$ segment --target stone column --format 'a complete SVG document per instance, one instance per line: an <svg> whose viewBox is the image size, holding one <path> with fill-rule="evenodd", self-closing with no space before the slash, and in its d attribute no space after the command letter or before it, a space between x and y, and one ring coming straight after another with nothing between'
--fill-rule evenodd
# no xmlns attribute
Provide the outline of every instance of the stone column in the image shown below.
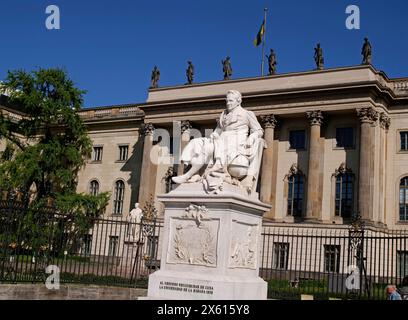
<svg viewBox="0 0 408 320"><path fill-rule="evenodd" d="M151 193L154 197L154 190L156 182L157 168L157 164L154 164L150 157L151 151L153 147L154 135L154 131L155 129L153 123L147 123L142 125L142 135L144 136L143 153L141 173L140 179L139 198L140 207L143 208L144 204L149 200Z"/></svg>
<svg viewBox="0 0 408 320"><path fill-rule="evenodd" d="M389 128L391 124L391 120L389 116L385 113L381 113L379 119L380 126L382 130L380 137L380 148L379 181L380 190L379 199L380 203L378 221L379 224L382 224L383 228L386 224L386 193L387 195L386 189L388 161L387 156L387 137Z"/></svg>
<svg viewBox="0 0 408 320"><path fill-rule="evenodd" d="M359 143L360 153L359 178L358 201L358 210L363 220L370 221L372 220L372 211L370 210L371 188L371 184L370 182L373 177L374 171L373 173L371 162L372 154L371 137L370 133L371 125L378 120L378 112L374 108L370 107L371 108L365 108L357 109L357 114L360 120L361 125L360 130L360 139Z"/></svg>
<svg viewBox="0 0 408 320"><path fill-rule="evenodd" d="M192 128L191 124L188 120L184 120L182 121L181 122L181 131L180 150L180 157L185 147L190 141L190 131ZM180 162L177 167L177 175L183 175L184 173L184 165Z"/></svg>
<svg viewBox="0 0 408 320"><path fill-rule="evenodd" d="M306 112L307 117L310 122L309 149L308 174L307 175L307 205L305 217L305 220L318 220L321 216L321 204L319 203L320 181L320 171L324 169L320 167L320 143L321 127L323 120L323 116L321 110L317 110L313 111Z"/></svg>
<svg viewBox="0 0 408 320"><path fill-rule="evenodd" d="M262 124L264 128L264 138L267 145L263 152L261 169L260 176L261 181L260 194L260 198L263 203L271 204L273 174L275 174L272 169L273 167L273 152L274 132L277 122L274 115L270 114L271 115L265 115L260 117ZM270 218L270 214L267 213L265 217Z"/></svg>

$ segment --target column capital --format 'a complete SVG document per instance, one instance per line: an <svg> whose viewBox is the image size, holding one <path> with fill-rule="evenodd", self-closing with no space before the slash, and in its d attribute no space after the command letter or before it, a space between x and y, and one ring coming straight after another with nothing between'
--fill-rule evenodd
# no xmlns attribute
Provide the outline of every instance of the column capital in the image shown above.
<svg viewBox="0 0 408 320"><path fill-rule="evenodd" d="M381 128L386 129L384 130L388 130L390 126L391 122L391 121L390 117L383 112L384 113L380 113L380 124Z"/></svg>
<svg viewBox="0 0 408 320"><path fill-rule="evenodd" d="M357 115L362 123L373 123L377 121L379 117L379 115L377 111L372 107L367 107L369 108L361 108L357 109Z"/></svg>
<svg viewBox="0 0 408 320"><path fill-rule="evenodd" d="M144 123L141 128L142 130L143 135L146 136L152 136L154 133L155 128L153 124L151 123Z"/></svg>
<svg viewBox="0 0 408 320"><path fill-rule="evenodd" d="M272 114L268 114L270 115L264 115L260 116L260 119L262 124L265 129L268 128L276 129L277 121L274 115Z"/></svg>
<svg viewBox="0 0 408 320"><path fill-rule="evenodd" d="M322 112L319 110L312 110L314 111L310 111L306 112L306 115L309 121L311 126L316 126L314 125L321 126L324 118Z"/></svg>
<svg viewBox="0 0 408 320"><path fill-rule="evenodd" d="M186 132L191 130L192 128L192 126L189 120L182 120L181 123L181 132L182 134Z"/></svg>

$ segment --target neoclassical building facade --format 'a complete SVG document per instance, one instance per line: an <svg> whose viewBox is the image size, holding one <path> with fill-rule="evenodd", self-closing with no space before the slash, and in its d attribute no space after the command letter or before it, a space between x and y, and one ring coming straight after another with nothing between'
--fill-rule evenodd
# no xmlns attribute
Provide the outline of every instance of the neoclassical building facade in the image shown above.
<svg viewBox="0 0 408 320"><path fill-rule="evenodd" d="M174 188L169 177L185 170L178 162L181 151L191 138L210 134L220 114L225 107L225 93L233 88L243 94L243 107L254 112L263 126L267 147L264 151L258 191L262 201L270 204L273 208L264 215L265 222L289 225L312 225L327 226L347 224L355 214L359 213L366 223L375 227L394 229L408 229L408 79L391 79L370 65L248 78L150 89L146 103L83 109L81 113L93 142L93 154L79 175L78 191L93 193L109 191L113 194L105 215L126 217L137 201L143 206L150 198ZM14 114L12 110L2 107L3 112ZM161 204L156 202L157 207L162 214Z"/></svg>

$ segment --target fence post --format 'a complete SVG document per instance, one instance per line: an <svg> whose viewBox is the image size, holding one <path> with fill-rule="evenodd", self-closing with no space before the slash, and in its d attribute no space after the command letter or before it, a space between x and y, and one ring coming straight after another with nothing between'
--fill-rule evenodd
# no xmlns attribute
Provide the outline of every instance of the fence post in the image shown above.
<svg viewBox="0 0 408 320"><path fill-rule="evenodd" d="M366 268L365 263L366 259L364 251L365 230L365 226L362 220L360 215L358 213L353 219L349 227L349 235L348 258L348 266L355 264L358 268L359 274L359 288L357 289L358 293L353 289L350 290L346 287L347 296L352 299L357 295L360 300L364 292L366 293L368 298L370 298L370 287L369 280L367 276Z"/></svg>

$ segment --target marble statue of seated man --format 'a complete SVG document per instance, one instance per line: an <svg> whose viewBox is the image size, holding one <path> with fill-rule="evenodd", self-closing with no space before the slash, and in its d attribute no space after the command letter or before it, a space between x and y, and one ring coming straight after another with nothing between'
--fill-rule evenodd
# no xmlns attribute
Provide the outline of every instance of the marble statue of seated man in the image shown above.
<svg viewBox="0 0 408 320"><path fill-rule="evenodd" d="M263 130L254 113L245 109L241 106L242 98L241 93L234 90L227 91L226 102L226 110L223 111L220 117L216 128L209 138L197 138L190 141L183 151L181 157L181 162L192 167L183 175L171 178L175 183L180 184L190 182L202 181L205 187L206 191L217 193L222 189L223 182L234 184L243 188L250 193L255 190L261 163L262 153L266 143L263 139ZM206 165L204 174L201 176L196 174Z"/></svg>

